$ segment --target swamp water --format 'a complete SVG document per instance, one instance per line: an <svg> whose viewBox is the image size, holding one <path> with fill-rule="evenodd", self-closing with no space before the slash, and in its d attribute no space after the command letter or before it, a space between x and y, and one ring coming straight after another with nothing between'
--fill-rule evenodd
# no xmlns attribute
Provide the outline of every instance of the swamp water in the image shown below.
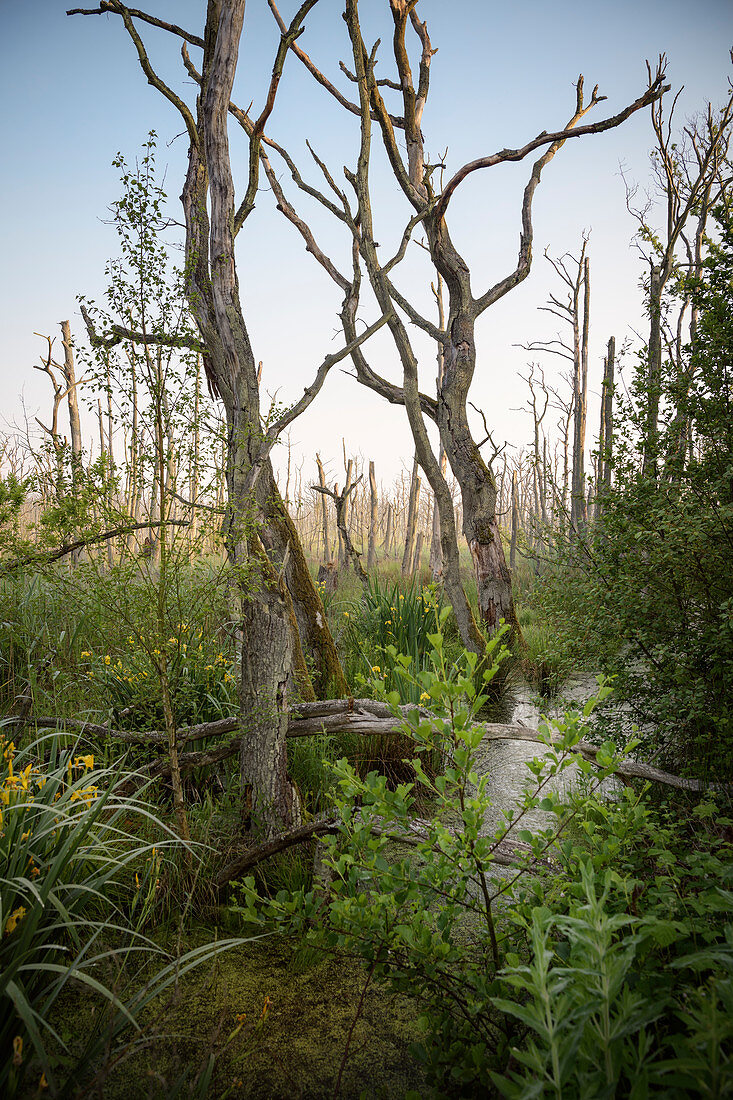
<svg viewBox="0 0 733 1100"><path fill-rule="evenodd" d="M492 804L485 821L485 833L493 832L503 821L503 811L516 808L525 788L534 786L535 778L528 770L527 763L537 757L543 757L546 748L540 743L520 740L496 740L487 738L480 744L476 755L475 768L479 775L489 774L488 790ZM520 681L514 689L514 702L506 722L537 730L544 716L551 719L559 716L569 709L582 709L588 699L597 689L596 678L590 674L582 674L572 678L564 685L561 701L542 712L537 704L536 697L528 683ZM551 777L543 791L565 795L581 774L576 766L571 766L560 775ZM524 814L520 827L534 831L546 828L557 820L552 814L536 809ZM618 789L617 780L606 780L600 788L608 797Z"/></svg>

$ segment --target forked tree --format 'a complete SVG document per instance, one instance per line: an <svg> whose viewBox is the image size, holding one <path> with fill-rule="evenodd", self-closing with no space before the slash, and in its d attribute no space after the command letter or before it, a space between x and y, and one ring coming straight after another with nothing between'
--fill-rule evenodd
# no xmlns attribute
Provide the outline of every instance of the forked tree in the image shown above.
<svg viewBox="0 0 733 1100"><path fill-rule="evenodd" d="M388 324L403 370L401 385L374 371L359 348L351 354L359 381L391 402L405 406L419 461L433 490L443 531L444 579L450 600L462 601L452 571L458 552L451 548L453 520L452 501L426 431L425 418L434 421L462 495L464 532L474 564L482 625L492 634L502 619L515 624L510 574L506 565L497 520L497 485L493 472L483 456L468 419L469 392L478 366L475 329L481 315L529 276L533 238L532 205L544 169L568 139L609 131L665 93L663 57L654 72L648 67L648 86L639 97L618 112L599 121L581 125L582 118L605 99L596 87L586 101L582 76L577 80L575 108L564 128L541 133L522 146L482 156L458 168L441 187L435 185L445 166L430 162L425 152L424 115L428 97L433 50L426 23L419 20L416 0L388 0L392 24L392 50L397 79L376 79L377 45L368 49L360 28L358 0L344 0L354 71L342 66L357 92L356 103L339 90L294 40L290 47L323 88L361 121L360 153L355 170L344 169L357 200L355 210L324 164L316 158L335 200L305 181L290 157L284 156L296 184L332 212L351 230L354 243L382 313L390 313ZM468 263L453 242L447 223L448 207L463 181L477 171L526 158L540 150L523 193L519 253L515 267L492 286L475 292ZM369 182L373 130L375 123L396 183L413 210L395 254L386 263L379 258ZM423 232L432 263L447 290L448 306L445 324L436 325L423 315L393 281L393 272L417 229ZM434 339L442 351L443 368L434 398L418 387L418 357L406 325L413 324ZM278 205L306 238L309 250L338 282L333 263L313 244L312 233L279 192ZM454 602L465 645L471 643L470 619ZM418 55L417 82L414 78L407 38L409 24ZM342 317L347 340L355 338L353 316L345 312ZM273 0L268 0L283 33L287 30ZM397 95L399 113L389 107L384 96Z"/></svg>
<svg viewBox="0 0 733 1100"><path fill-rule="evenodd" d="M265 424L262 417L258 370L240 300L234 250L236 237L253 209L258 187L262 133L273 108L287 54L317 0L305 0L281 35L262 109L248 132L249 171L238 198L232 174L227 121L244 20L245 0L208 0L204 32L201 36L114 0L105 0L95 9L75 9L68 14L118 15L135 49L142 70L149 83L176 109L184 124L189 146L188 168L182 194L185 223L185 291L198 332L197 343L212 392L224 402L227 430L227 507L223 535L232 570L233 624L238 654L238 687L243 735L240 762L245 816L269 830L298 820L298 798L288 778L285 740L288 718L288 683L300 637L311 628L322 645L330 642L336 670L340 671L322 605L312 584L295 528L279 497L269 455L279 436L314 400L332 366L354 350L349 344L324 359L295 404ZM161 29L201 52L196 101L192 107L154 70L138 27L141 22ZM145 343L166 343L166 333L135 333L135 338ZM358 346L385 322L384 316L354 339ZM359 304L357 280L345 291L355 311ZM307 623L300 635L294 628L295 619Z"/></svg>

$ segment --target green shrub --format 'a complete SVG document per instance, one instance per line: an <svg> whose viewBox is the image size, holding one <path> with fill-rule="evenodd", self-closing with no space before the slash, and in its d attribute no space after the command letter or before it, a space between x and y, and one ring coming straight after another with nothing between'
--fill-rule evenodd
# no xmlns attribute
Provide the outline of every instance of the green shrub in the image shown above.
<svg viewBox="0 0 733 1100"><path fill-rule="evenodd" d="M548 748L547 758L534 766L535 782L516 812L509 813L495 832L486 832L485 821L490 804L487 776L478 777L473 762L484 731L474 721L485 700L475 689L477 656L467 653L455 664L446 658L441 633L430 634L432 670L417 671L412 678L428 700L433 720L422 719L418 710L410 711L402 727L416 753L410 763L416 780L391 787L386 778L374 771L362 778L345 759L335 765L337 815L341 823L339 835L323 841L334 882L326 895L319 887L284 892L264 901L258 897L253 878L242 884L243 905L235 908L251 922L293 933L315 947L361 958L370 980L385 981L392 990L421 1000L426 1037L415 1051L438 1088L473 1095L490 1086L489 1070L504 1065L515 1026L492 1003L500 991L499 975L510 933L502 921L500 903L511 891L511 881L487 875L510 835L529 842L533 839L520 828L526 810L557 807L557 799L542 796L549 774L561 772L575 760L573 749L582 734L583 716L577 714L552 728L560 743ZM482 676L487 685L497 673L500 637L489 645L495 662ZM427 797L431 813L414 832L408 826ZM424 759L439 753L446 762L442 774L431 774ZM527 849L527 856L544 857L549 838L543 838ZM615 759L608 748L600 753L601 765L611 768ZM401 696L395 691L386 696L397 715ZM409 657L401 657L406 676L411 676Z"/></svg>

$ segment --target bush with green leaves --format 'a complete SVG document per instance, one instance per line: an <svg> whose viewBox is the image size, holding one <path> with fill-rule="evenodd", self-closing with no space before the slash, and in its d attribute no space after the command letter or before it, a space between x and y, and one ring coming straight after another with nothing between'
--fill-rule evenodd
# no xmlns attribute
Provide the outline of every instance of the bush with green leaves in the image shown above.
<svg viewBox="0 0 733 1100"><path fill-rule="evenodd" d="M585 719L606 689L589 703L586 715L576 714L545 729L546 757L533 765L534 781L514 809L506 812L496 830L486 826L491 803L487 775L479 776L474 759L484 731L475 720L485 701L476 688L476 656L467 652L457 663L447 659L440 631L429 635L431 668L412 672L407 656L401 666L425 697L432 716L415 709L403 717L397 690L385 695L412 744L414 781L391 788L384 776L373 772L362 778L344 758L336 763L338 835L324 840L324 861L334 875L328 893L319 887L281 892L273 899L260 899L252 877L241 884L242 904L234 908L249 922L295 934L320 949L361 958L370 980L386 982L393 991L421 999L426 1037L415 1051L438 1088L467 1091L490 1087L489 1071L503 1065L516 1030L512 1021L493 1005L502 988L498 977L512 933L501 914L516 878L535 860L544 862L558 830L536 837L522 828L527 812L557 809L558 797L550 791L550 780L578 761L574 749L582 734ZM503 653L499 636L488 645L492 665L481 675L486 685L495 677ZM609 745L598 751L602 777L612 771L616 760ZM438 775L425 768L425 757L440 753L446 765ZM519 862L513 870L502 873L508 849ZM429 818L414 818L428 803Z"/></svg>
<svg viewBox="0 0 733 1100"><path fill-rule="evenodd" d="M402 666L396 659L397 654L411 657L413 672L429 665L430 636L436 629L443 602L441 593L433 586L421 588L414 578L406 587L397 583L381 585L379 578L370 578L361 600L350 609L342 612L342 637L348 653L356 657L355 675L362 683L377 676L383 681L385 690L398 692L403 703L418 702L421 693L416 682L404 676Z"/></svg>
<svg viewBox="0 0 733 1100"><path fill-rule="evenodd" d="M578 799L568 804L575 830L555 851L556 872L551 881L529 881L521 887L509 916L526 935L517 939L522 952L508 953L501 977L505 988L493 1004L518 1021L527 1029L527 1039L514 1050L510 1072L492 1074L495 1086L508 1098L543 1096L578 1100L590 1096L726 1096L733 1088L733 853L729 838L731 822L712 799L662 810L646 794L626 789L618 800Z"/></svg>
<svg viewBox="0 0 733 1100"><path fill-rule="evenodd" d="M119 655L81 651L84 674L101 694L101 702L117 728L152 729L164 727L164 719L155 660L164 653L177 725L181 726L210 721L236 713L237 707L234 672L230 658L215 646L216 639L205 638L202 631L186 621L174 625L174 633L164 638L151 631L138 631L128 636L126 650Z"/></svg>

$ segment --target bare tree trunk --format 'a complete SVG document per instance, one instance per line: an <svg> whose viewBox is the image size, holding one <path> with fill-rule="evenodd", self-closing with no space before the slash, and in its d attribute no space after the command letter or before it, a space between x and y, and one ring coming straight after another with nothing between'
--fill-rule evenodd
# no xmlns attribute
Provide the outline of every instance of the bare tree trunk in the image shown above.
<svg viewBox="0 0 733 1100"><path fill-rule="evenodd" d="M613 403L615 356L615 337L610 337L604 362L604 373L602 385L597 484L596 489L596 519L600 518L603 510L603 497L609 491L611 484L613 441Z"/></svg>
<svg viewBox="0 0 733 1100"><path fill-rule="evenodd" d="M572 479L571 490L571 519L576 530L587 521L585 477L585 443L587 412L587 391L590 294L589 259L585 255L579 268L574 300L573 326L574 378ZM583 290L583 309L582 338L580 330L580 310L579 293Z"/></svg>
<svg viewBox="0 0 733 1100"><path fill-rule="evenodd" d="M422 531L419 531L416 538L414 555L411 570L411 576L419 578L421 562L421 558L424 539L424 535Z"/></svg>
<svg viewBox="0 0 733 1100"><path fill-rule="evenodd" d="M83 456L83 444L77 393L78 385L75 374L75 365L69 320L60 322L65 356L63 370L66 385L70 428L73 470L79 470Z"/></svg>
<svg viewBox="0 0 733 1100"><path fill-rule="evenodd" d="M420 479L418 475L418 463L417 456L415 456L411 477L404 550L401 569L403 578L409 576L412 568L416 533L417 513L419 504L420 484Z"/></svg>
<svg viewBox="0 0 733 1100"><path fill-rule="evenodd" d="M393 519L394 509L391 502L387 504L387 511L385 537L383 546L385 557L390 557L392 550L394 517Z"/></svg>
<svg viewBox="0 0 733 1100"><path fill-rule="evenodd" d="M374 461L369 461L369 468L370 503L369 522L368 548L367 561L367 571L373 571L376 565L376 549L378 514L378 500Z"/></svg>
<svg viewBox="0 0 733 1100"><path fill-rule="evenodd" d="M339 568L346 570L351 559L346 540L344 538L343 531L348 530L350 509L349 506L349 491L353 483L353 459L346 459L344 442L344 461L346 476L344 488L344 510L341 517L341 522L337 521L337 526L339 534Z"/></svg>
<svg viewBox="0 0 733 1100"><path fill-rule="evenodd" d="M321 496L323 547L323 563L328 562L330 557L330 543L327 500L326 495L322 494ZM319 485L321 489L327 488L324 469L320 457L317 453L316 458L319 476Z"/></svg>
<svg viewBox="0 0 733 1100"><path fill-rule="evenodd" d="M513 572L515 568L517 543L520 521L519 501L517 483L517 472L515 467L512 472L511 503L511 530L510 553L510 570Z"/></svg>

